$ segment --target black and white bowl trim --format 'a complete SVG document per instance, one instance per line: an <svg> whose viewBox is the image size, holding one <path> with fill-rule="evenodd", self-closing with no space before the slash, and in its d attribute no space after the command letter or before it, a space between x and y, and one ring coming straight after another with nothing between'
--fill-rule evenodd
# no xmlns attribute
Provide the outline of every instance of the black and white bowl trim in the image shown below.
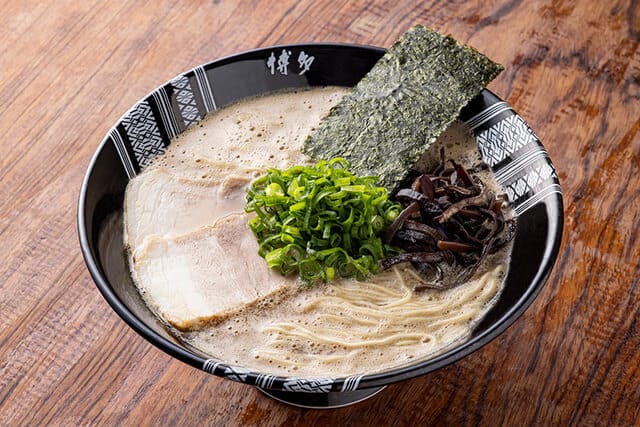
<svg viewBox="0 0 640 427"><path fill-rule="evenodd" d="M299 76L313 66L313 51L317 48L333 48L366 49L382 56L384 49L366 46L331 44L306 44L281 46L254 50L199 66L174 78L154 91L126 112L106 136L105 143L114 145L129 180L144 170L153 158L163 153L173 138L200 121L210 112L231 102L226 99L222 104L217 101L213 71L223 66L231 59L247 56L264 61L263 76L283 77L289 71L274 63L274 57L298 58L299 69L295 70ZM553 194L562 195L556 172L543 145L522 118L506 103L488 90L484 90L461 114L461 118L474 134L484 161L493 168L498 180L506 189L516 213L520 215ZM445 354L407 367L376 374L351 376L344 378L303 378L268 375L229 365L214 359L207 359L188 353L172 344L164 343L139 322L128 321L161 348L168 347L174 356L213 375L271 390L313 393L344 392L383 385L425 373L446 365L479 348L488 342L487 337L495 336L515 321L514 316L505 316L510 318L485 332L464 350ZM518 303L516 310L520 315L536 295L527 294ZM291 87L304 87L309 85L306 80L294 80ZM126 310L118 301L119 313L123 316ZM104 280L94 277L100 284ZM243 94L239 99L252 94Z"/></svg>

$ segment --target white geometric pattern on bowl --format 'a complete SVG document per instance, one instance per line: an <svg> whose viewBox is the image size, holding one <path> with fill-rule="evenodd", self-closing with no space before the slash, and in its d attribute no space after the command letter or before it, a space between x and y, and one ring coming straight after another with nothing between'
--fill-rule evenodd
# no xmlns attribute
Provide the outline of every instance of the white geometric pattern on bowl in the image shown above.
<svg viewBox="0 0 640 427"><path fill-rule="evenodd" d="M499 102L490 106L464 123L475 132L477 142L483 161L491 167L496 174L496 178L504 187L517 215L521 214L549 195L562 192L558 183L558 178L546 151L534 133L522 118L518 115L504 102Z"/></svg>

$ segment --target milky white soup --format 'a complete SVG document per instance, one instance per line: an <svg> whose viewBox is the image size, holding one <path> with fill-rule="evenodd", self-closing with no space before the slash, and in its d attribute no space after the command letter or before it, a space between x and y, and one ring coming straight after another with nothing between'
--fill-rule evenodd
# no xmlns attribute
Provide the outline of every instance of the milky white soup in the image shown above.
<svg viewBox="0 0 640 427"><path fill-rule="evenodd" d="M506 275L509 247L489 257L473 279L467 283L445 291L432 290L414 291L418 280L410 267L398 266L361 282L346 278L312 288L304 287L295 276L284 277L269 268L257 253L258 245L248 226L249 215L243 212L247 185L269 167L285 168L310 161L300 153L301 144L323 116L348 90L331 87L274 94L245 100L209 114L206 119L175 139L166 152L129 183L125 197L125 243L129 252L132 277L147 305L183 343L225 362L272 374L302 376L343 376L381 371L430 357L464 341L497 299ZM453 124L429 152L439 153L439 146L445 146L448 155L469 168L480 163L475 142L461 124ZM502 192L488 171L480 177L498 193ZM422 160L427 163L434 161L428 155Z"/></svg>

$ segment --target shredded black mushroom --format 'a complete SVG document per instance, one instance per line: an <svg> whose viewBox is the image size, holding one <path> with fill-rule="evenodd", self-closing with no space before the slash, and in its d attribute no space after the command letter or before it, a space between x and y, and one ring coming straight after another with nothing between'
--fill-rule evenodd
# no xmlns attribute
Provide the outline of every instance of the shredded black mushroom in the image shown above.
<svg viewBox="0 0 640 427"><path fill-rule="evenodd" d="M404 209L387 229L384 242L401 248L404 252L399 255L380 261L380 268L384 270L396 264L410 262L422 280L416 290L427 288L448 289L469 280L488 255L494 253L511 240L515 233L515 220L505 219L504 212L508 202L506 195L496 195L484 185L478 177L453 160L445 161L444 149L440 151L441 161L432 174L422 174L415 178L409 188L399 189L394 198L403 205ZM483 164L479 169L487 168Z"/></svg>

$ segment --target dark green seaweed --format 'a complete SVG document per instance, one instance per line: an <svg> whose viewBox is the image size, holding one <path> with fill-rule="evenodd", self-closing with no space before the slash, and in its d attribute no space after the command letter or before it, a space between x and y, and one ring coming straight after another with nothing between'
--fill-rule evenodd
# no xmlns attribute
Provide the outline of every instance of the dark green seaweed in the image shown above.
<svg viewBox="0 0 640 427"><path fill-rule="evenodd" d="M450 36L444 36L422 26L415 26L403 35L374 66L366 76L334 107L304 143L303 151L315 160L343 157L349 161L354 175L379 175L379 184L391 192L396 189L429 146L456 118L462 108L504 69L473 48L460 45Z"/></svg>

